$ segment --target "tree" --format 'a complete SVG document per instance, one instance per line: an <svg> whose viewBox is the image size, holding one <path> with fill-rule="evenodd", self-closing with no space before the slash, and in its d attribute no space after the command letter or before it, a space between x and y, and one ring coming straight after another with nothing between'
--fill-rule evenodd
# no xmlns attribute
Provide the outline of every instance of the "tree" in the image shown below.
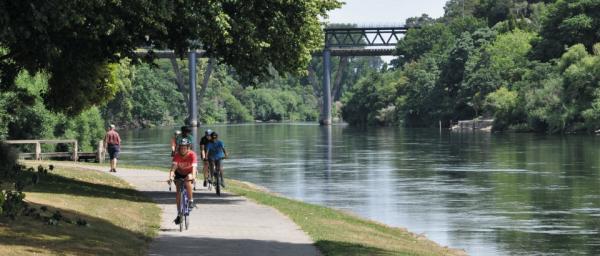
<svg viewBox="0 0 600 256"><path fill-rule="evenodd" d="M351 124L361 124L378 125L389 124L388 120L381 119L383 111L394 103L395 96L399 87L405 83L405 79L395 80L397 73L392 72L383 74L379 72L373 72L363 78L349 90L342 100L343 105L342 112L342 116L344 120Z"/></svg>
<svg viewBox="0 0 600 256"><path fill-rule="evenodd" d="M539 39L535 41L533 54L536 59L546 61L555 58L560 57L567 47L580 43L584 45L588 51L592 51L595 43L600 42L600 1L580 0L559 0L554 3L549 5L545 15Z"/></svg>
<svg viewBox="0 0 600 256"><path fill-rule="evenodd" d="M476 8L479 4L480 0L450 0L445 3L444 10L445 13L443 19L448 20L468 16L472 16Z"/></svg>
<svg viewBox="0 0 600 256"><path fill-rule="evenodd" d="M517 16L524 16L527 5L527 1L523 0L481 0L479 4L475 7L474 16L483 18L487 21L489 26L493 26L497 23L509 19L511 16L511 14Z"/></svg>
<svg viewBox="0 0 600 256"><path fill-rule="evenodd" d="M436 21L427 14L422 14L421 16L417 17L413 17L406 19L405 24L405 26L410 28L413 27L419 27L433 24Z"/></svg>
<svg viewBox="0 0 600 256"><path fill-rule="evenodd" d="M490 93L485 99L486 107L490 109L490 112L494 113L494 128L497 129L502 130L507 128L509 124L515 120L518 113L518 93L510 90L503 86L494 92Z"/></svg>
<svg viewBox="0 0 600 256"><path fill-rule="evenodd" d="M0 5L0 58L0 81L3 91L12 88L14 80L19 72L24 69L33 74L45 70L50 76L48 92L44 95L45 102L51 109L75 114L90 106L104 102L115 95L118 89L107 83L110 75L108 65L126 57L136 59L134 49L143 46L150 46L156 49L173 48L181 57L188 48L201 47L221 62L231 65L242 78L250 79L267 75L269 66L274 66L278 71L300 73L310 61L311 52L322 45L320 17L326 16L327 12L342 5L336 0L318 0L296 1L276 0L258 1L176 1L170 2L149 0L111 1L91 0L73 2L65 0L43 1L25 0L21 1L1 0Z"/></svg>
<svg viewBox="0 0 600 256"><path fill-rule="evenodd" d="M451 32L446 25L439 23L435 23L435 24L424 26L420 28L409 29L407 33L398 43L396 47L398 57L393 63L395 67L400 68L405 64L416 60L426 53L431 52L443 52L446 46L452 44L454 38Z"/></svg>

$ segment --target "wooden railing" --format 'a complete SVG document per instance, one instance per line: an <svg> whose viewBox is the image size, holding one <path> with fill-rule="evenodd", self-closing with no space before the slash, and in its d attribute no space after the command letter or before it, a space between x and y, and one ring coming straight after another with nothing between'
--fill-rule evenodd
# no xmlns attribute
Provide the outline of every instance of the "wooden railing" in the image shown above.
<svg viewBox="0 0 600 256"><path fill-rule="evenodd" d="M93 159L101 163L103 162L105 155L103 144L103 141L99 141L97 151L95 152L78 152L78 140L8 140L4 143L11 144L24 145L31 144L35 145L35 149L34 153L20 153L19 156L21 158L30 158L36 160L40 160L50 158L69 158L73 161L77 161L81 159ZM63 144L72 145L71 152L42 152L42 144Z"/></svg>

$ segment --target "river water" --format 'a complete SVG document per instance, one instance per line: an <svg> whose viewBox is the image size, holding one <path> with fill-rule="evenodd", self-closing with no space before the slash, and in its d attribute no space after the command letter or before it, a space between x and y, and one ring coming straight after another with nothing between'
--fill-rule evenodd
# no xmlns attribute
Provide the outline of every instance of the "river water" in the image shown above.
<svg viewBox="0 0 600 256"><path fill-rule="evenodd" d="M292 198L345 210L393 226L406 227L412 232L421 233L442 245L464 249L471 255L600 255L600 136L586 135L554 136L530 134L453 133L432 129L372 128L361 129L345 126L322 127L311 124L249 124L210 126L219 133L231 156L225 163L226 177L252 182ZM121 163L168 166L170 150L168 144L174 128L120 131L124 142Z"/></svg>

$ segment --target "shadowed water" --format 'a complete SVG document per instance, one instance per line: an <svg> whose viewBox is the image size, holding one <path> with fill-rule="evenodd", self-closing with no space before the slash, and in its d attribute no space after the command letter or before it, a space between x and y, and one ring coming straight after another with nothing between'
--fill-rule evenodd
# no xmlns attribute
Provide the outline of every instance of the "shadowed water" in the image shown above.
<svg viewBox="0 0 600 256"><path fill-rule="evenodd" d="M287 196L310 202L346 210L390 225L405 227L416 233L423 233L440 244L465 249L472 255L600 255L600 136L587 135L553 136L529 134L461 134L419 129L383 128L359 129L345 126L321 127L310 124L253 124L244 125L210 126L219 132L231 156L225 163L226 176L255 183ZM121 131L123 142L122 163L168 166L170 151L168 144L174 128L159 128L155 129Z"/></svg>

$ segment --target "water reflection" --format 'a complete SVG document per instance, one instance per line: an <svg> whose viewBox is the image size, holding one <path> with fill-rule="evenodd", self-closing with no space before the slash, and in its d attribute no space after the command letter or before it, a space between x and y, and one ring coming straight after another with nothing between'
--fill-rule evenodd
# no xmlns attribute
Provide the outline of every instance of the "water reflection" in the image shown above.
<svg viewBox="0 0 600 256"><path fill-rule="evenodd" d="M323 139L325 143L326 167L326 176L328 180L331 176L332 165L333 151L333 146L332 129L334 129L330 126L320 126Z"/></svg>
<svg viewBox="0 0 600 256"><path fill-rule="evenodd" d="M466 249L471 255L600 255L600 138L593 136L552 136L525 134L454 134L432 130L381 128L368 130L341 126L325 127L303 124L266 124L262 125L237 125L208 127L219 131L232 157L224 163L228 176L257 183L279 193L306 201L348 210L369 218L392 225L406 227L413 232L422 233L441 244ZM123 133L123 163L168 165L167 145L172 129L133 130Z"/></svg>

